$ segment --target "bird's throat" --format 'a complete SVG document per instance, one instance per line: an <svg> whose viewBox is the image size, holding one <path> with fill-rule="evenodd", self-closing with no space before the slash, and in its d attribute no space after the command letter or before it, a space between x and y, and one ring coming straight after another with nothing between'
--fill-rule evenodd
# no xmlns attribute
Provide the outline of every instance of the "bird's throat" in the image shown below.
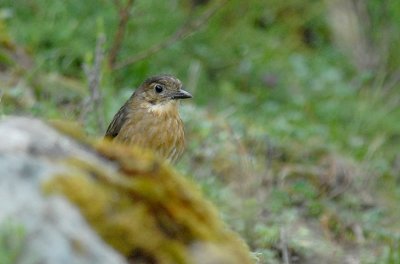
<svg viewBox="0 0 400 264"><path fill-rule="evenodd" d="M154 114L162 116L165 115L173 115L178 114L178 101L175 100L171 100L164 103L150 104L147 105L147 107L148 111Z"/></svg>

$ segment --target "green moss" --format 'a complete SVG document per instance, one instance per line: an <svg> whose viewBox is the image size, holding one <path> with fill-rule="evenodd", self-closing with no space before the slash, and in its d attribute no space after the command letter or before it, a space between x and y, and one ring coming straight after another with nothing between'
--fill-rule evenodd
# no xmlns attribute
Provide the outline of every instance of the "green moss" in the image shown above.
<svg viewBox="0 0 400 264"><path fill-rule="evenodd" d="M117 163L118 171L112 172L97 165L91 164L78 158L70 159L64 162L70 167L74 168L74 172L68 175L59 175L47 183L44 189L48 192L63 193L70 201L78 206L85 217L102 238L127 257L138 258L145 256L159 263L191 263L195 254L194 250L209 250L203 245L210 244L218 254L210 257L218 257L221 261L235 259L234 263L251 263L249 251L246 246L235 234L231 232L219 218L216 209L204 199L198 188L186 179L172 170L170 166L158 160L153 155L134 148L129 148L106 141L96 143L96 148L102 156Z"/></svg>
<svg viewBox="0 0 400 264"><path fill-rule="evenodd" d="M85 135L81 127L75 122L66 121L64 120L55 119L48 121L49 122L47 123L58 131L64 134L66 134L74 139L87 144L91 144L93 141Z"/></svg>

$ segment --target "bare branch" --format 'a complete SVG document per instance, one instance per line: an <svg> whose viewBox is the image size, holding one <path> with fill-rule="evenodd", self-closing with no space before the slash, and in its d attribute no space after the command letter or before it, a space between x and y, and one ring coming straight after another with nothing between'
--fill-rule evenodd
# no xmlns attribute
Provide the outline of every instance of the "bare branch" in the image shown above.
<svg viewBox="0 0 400 264"><path fill-rule="evenodd" d="M280 247L281 247L283 263L286 264L290 264L290 256L288 248L287 237L286 231L284 227L282 227L280 231Z"/></svg>
<svg viewBox="0 0 400 264"><path fill-rule="evenodd" d="M121 7L121 1L119 0L114 0L114 4L119 10Z"/></svg>
<svg viewBox="0 0 400 264"><path fill-rule="evenodd" d="M99 34L96 45L94 61L92 68L85 66L85 73L87 77L88 81L89 91L90 94L88 100L84 104L80 119L82 122L86 121L88 113L90 113L93 109L96 116L97 127L102 130L104 130L105 123L103 114L101 113L102 97L100 89L101 75L102 65L104 58L104 46L106 38L104 34Z"/></svg>
<svg viewBox="0 0 400 264"><path fill-rule="evenodd" d="M121 62L116 64L112 69L117 70L137 62L153 55L163 49L173 44L178 41L187 37L200 29L221 7L227 3L227 0L223 0L216 4L210 8L206 11L199 17L195 20L187 22L175 31L176 32L163 41L152 46L148 49L140 53L128 58Z"/></svg>
<svg viewBox="0 0 400 264"><path fill-rule="evenodd" d="M113 67L116 61L117 56L121 48L124 37L126 31L126 27L130 17L130 11L133 4L134 0L128 0L126 4L124 5L123 6L120 0L114 0L114 2L118 9L119 15L119 21L116 34L115 34L111 48L109 54L108 61L110 68L114 68Z"/></svg>

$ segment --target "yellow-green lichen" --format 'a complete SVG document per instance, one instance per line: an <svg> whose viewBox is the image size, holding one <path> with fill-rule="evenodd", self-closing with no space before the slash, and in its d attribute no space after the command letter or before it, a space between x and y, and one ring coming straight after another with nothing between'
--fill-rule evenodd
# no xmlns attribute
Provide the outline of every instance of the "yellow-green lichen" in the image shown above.
<svg viewBox="0 0 400 264"><path fill-rule="evenodd" d="M100 235L103 239L127 257L134 258L149 258L156 263L197 263L197 256L201 254L195 250L204 250L208 252L204 257L216 258L224 263L252 263L248 248L235 234L231 232L219 218L217 212L213 206L203 198L199 190L188 180L178 174L167 165L156 158L150 153L105 141L100 141L94 147L103 158L114 161L115 170L106 169L110 164L92 164L76 157L64 161L65 165L72 168L74 172L56 176L45 185L45 191L64 194L72 203L76 204L86 219Z"/></svg>

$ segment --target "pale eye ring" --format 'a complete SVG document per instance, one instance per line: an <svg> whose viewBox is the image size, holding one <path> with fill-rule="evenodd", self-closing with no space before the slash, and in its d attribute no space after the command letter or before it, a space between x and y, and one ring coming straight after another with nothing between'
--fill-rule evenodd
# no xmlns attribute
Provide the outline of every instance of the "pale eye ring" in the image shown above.
<svg viewBox="0 0 400 264"><path fill-rule="evenodd" d="M161 93L163 90L163 86L159 84L157 84L154 88L156 93Z"/></svg>

